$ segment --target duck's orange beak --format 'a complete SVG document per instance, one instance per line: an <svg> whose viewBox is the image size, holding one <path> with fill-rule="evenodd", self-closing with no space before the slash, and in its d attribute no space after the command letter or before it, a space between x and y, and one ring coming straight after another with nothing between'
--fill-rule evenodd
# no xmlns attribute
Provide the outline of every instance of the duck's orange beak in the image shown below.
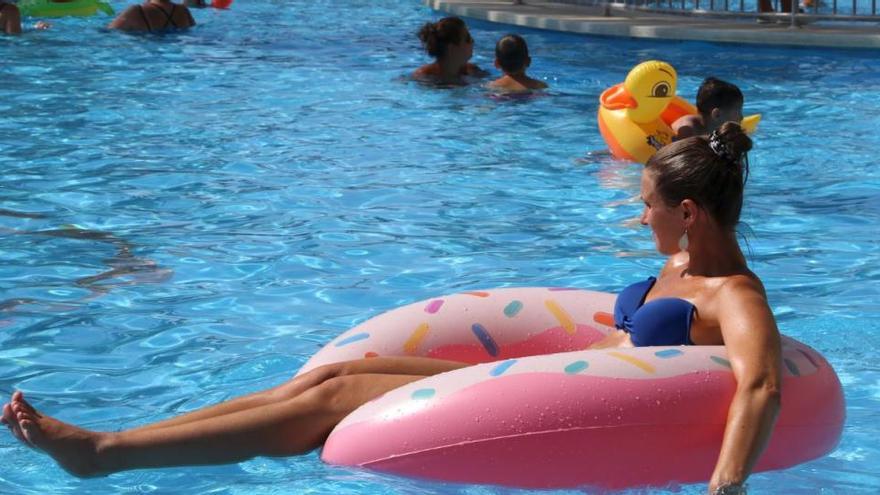
<svg viewBox="0 0 880 495"><path fill-rule="evenodd" d="M609 88L602 93L600 97L600 104L608 110L619 110L629 108L638 108L638 103L624 86L624 83L620 83Z"/></svg>

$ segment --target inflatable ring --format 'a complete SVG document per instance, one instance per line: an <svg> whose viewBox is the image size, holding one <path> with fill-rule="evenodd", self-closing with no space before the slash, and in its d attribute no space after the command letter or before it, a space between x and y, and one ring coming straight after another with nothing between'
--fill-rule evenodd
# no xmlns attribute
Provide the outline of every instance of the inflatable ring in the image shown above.
<svg viewBox="0 0 880 495"><path fill-rule="evenodd" d="M46 0L21 0L18 4L21 14L26 16L39 17L90 16L94 15L99 11L103 12L108 15L114 15L114 10L109 4L99 0L74 0L68 1Z"/></svg>
<svg viewBox="0 0 880 495"><path fill-rule="evenodd" d="M419 302L377 316L335 338L305 364L300 374L323 364L374 356L427 356L481 364L426 378L391 391L351 412L332 432L323 447L322 460L332 464L362 467L395 474L455 482L483 483L532 488L565 488L585 485L612 488L704 481L711 475L720 447L728 411L736 384L723 346L679 346L583 350L611 330L614 294L578 290L547 288L518 288L470 292ZM783 338L783 405L768 446L757 463L756 470L780 469L822 456L833 449L841 436L844 418L844 402L839 380L828 362L814 350L790 338Z"/></svg>
<svg viewBox="0 0 880 495"><path fill-rule="evenodd" d="M597 117L600 133L615 158L645 163L661 147L671 142L675 134L670 127L678 118L698 113L696 107L676 95L677 73L670 64L660 61L646 61L633 68L628 74L624 82L607 89L600 96L600 104ZM747 132L753 133L760 120L760 115L753 115L744 118L741 124Z"/></svg>

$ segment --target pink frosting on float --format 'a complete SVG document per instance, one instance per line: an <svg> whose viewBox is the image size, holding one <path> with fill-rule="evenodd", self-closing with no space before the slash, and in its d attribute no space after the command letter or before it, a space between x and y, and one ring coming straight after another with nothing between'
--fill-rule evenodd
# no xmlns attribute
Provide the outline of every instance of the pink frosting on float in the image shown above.
<svg viewBox="0 0 880 495"><path fill-rule="evenodd" d="M330 435L321 458L330 463L366 467L386 472L441 480L541 488L592 485L613 488L705 480L711 472L720 447L729 403L736 386L730 372L717 371L650 380L542 373L513 374L478 383L417 412L348 425ZM770 444L756 468L760 470L786 467L823 455L835 447L844 421L842 395L833 393L839 386L833 373L815 373L811 376L785 380L786 398ZM822 404L800 399L805 391L825 391L829 400Z"/></svg>

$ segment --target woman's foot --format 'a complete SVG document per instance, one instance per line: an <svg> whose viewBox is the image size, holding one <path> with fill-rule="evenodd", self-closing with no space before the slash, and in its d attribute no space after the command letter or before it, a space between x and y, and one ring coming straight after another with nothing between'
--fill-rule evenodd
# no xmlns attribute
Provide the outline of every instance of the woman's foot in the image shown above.
<svg viewBox="0 0 880 495"><path fill-rule="evenodd" d="M21 392L14 392L10 402L3 407L3 421L20 441L43 451L52 457L63 469L78 477L86 477L104 474L99 466L97 455L99 444L108 434L89 431L57 420L39 413L25 400Z"/></svg>

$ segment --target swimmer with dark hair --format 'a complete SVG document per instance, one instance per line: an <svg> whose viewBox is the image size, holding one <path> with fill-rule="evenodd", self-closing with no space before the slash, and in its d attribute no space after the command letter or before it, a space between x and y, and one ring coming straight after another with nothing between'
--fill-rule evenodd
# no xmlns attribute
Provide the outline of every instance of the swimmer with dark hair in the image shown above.
<svg viewBox="0 0 880 495"><path fill-rule="evenodd" d="M501 69L504 75L496 80L491 82L487 86L492 89L508 92L524 92L548 88L547 84L542 81L533 79L526 75L526 71L531 62L526 42L521 36L514 34L508 34L497 41L495 52L496 56L495 67Z"/></svg>
<svg viewBox="0 0 880 495"><path fill-rule="evenodd" d="M108 29L118 29L123 31L157 33L185 29L197 25L188 7L184 5L174 3L169 0L146 0L143 4L130 6L118 16L108 25Z"/></svg>
<svg viewBox="0 0 880 495"><path fill-rule="evenodd" d="M740 89L734 84L712 77L708 77L700 85L696 99L697 115L687 115L676 120L671 126L676 135L674 139L678 140L693 136L709 134L717 129L724 123L729 121L739 123L743 118L743 110L744 98Z"/></svg>
<svg viewBox="0 0 880 495"><path fill-rule="evenodd" d="M419 80L451 85L464 85L468 84L467 77L483 77L489 74L469 61L473 54L473 39L464 21L457 17L446 17L434 23L425 23L417 34L429 56L434 57L435 61L421 67L414 72L413 77Z"/></svg>

